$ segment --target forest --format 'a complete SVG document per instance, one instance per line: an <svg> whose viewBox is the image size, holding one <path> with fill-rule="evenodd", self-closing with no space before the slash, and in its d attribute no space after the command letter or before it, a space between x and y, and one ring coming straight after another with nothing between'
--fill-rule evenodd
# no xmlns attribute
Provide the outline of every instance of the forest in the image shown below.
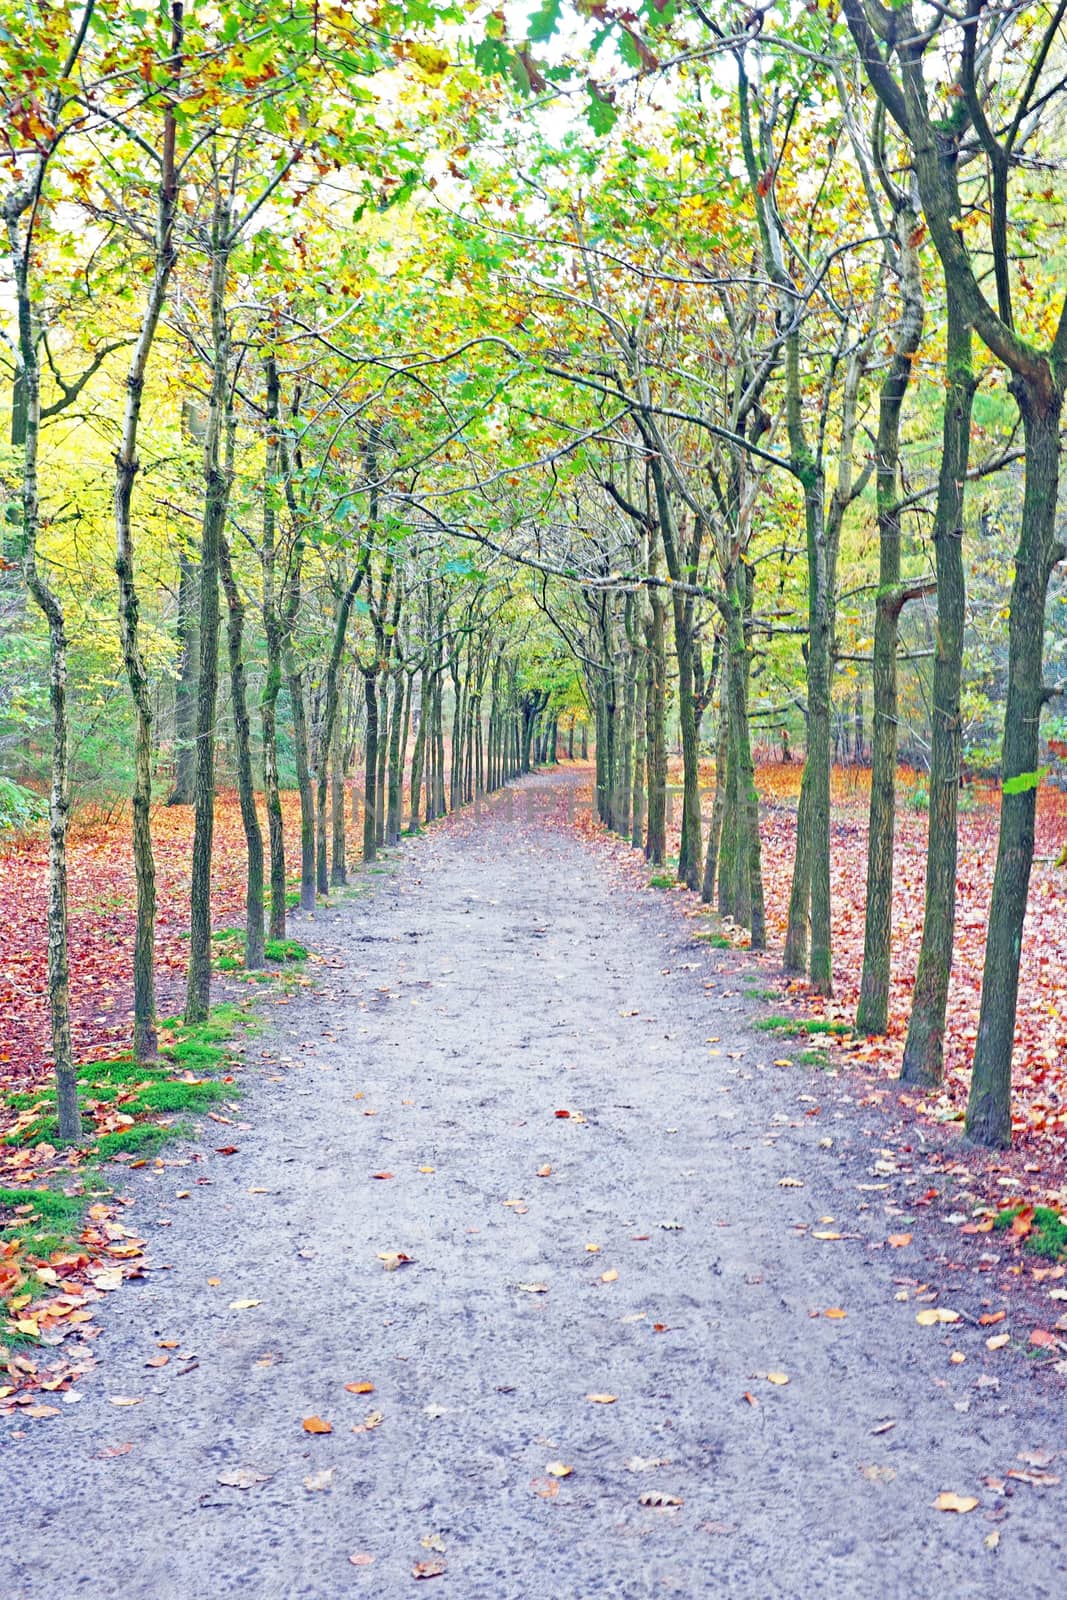
<svg viewBox="0 0 1067 1600"><path fill-rule="evenodd" d="M826 0L708 5L702 0L526 0L494 9L466 0L172 0L102 7L98 0L0 2L0 908L0 1417L48 1414L93 1363L39 1364L143 1258L115 1186L163 1178L186 1111L239 1127L232 1042L263 1007L327 1043L409 979L358 941L415 939L374 896L409 893L490 989L503 945L481 946L478 919L524 904L537 937L590 936L603 912L583 873L625 895L600 976L552 948L576 1017L612 986L616 950L630 950L636 996L662 964L642 915L699 943L708 1011L691 1036L706 1056L709 1029L789 1054L881 1118L879 1180L912 1149L980 1175L963 1230L1067 1261L1066 1072L1067 501L1060 480L1067 371L1067 0ZM470 989L467 1050L534 1009L540 952L531 941L502 1021ZM623 991L602 1025L588 1020L558 1062L602 1035L606 1060L622 1061ZM552 1588L464 1586L462 1595L586 1594L578 1566ZM449 851L472 882L464 925L442 877ZM1066 1346L1046 1314L1032 1343L1064 1377ZM776 1014L742 1023L729 999L750 983ZM682 1503L657 1487L640 1501L662 1530ZM406 1055L439 1046L431 1021L394 1041ZM676 1113L688 1137L718 1114L711 1100ZM546 1467L546 1503L570 1492L563 1460ZM447 1575L426 1538L413 1578ZM737 1595L799 1594L753 1575ZM690 1165L715 1187L716 1160L695 1147ZM347 962L350 988L315 1002ZM718 1593L705 1574L672 1593ZM184 1594L217 1593L190 1569ZM387 1249L386 1271L422 1258Z"/></svg>

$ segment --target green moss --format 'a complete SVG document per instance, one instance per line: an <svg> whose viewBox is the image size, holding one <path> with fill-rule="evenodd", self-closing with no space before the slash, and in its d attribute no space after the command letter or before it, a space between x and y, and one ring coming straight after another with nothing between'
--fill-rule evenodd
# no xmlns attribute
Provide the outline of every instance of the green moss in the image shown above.
<svg viewBox="0 0 1067 1600"><path fill-rule="evenodd" d="M95 1152L99 1160L109 1160L120 1154L148 1155L154 1153L170 1138L187 1136L192 1132L188 1124L165 1126L153 1123L140 1123L125 1129L103 1135L96 1143Z"/></svg>
<svg viewBox="0 0 1067 1600"><path fill-rule="evenodd" d="M801 1065L822 1069L829 1068L830 1060L828 1050L815 1048L802 1051L797 1058Z"/></svg>
<svg viewBox="0 0 1067 1600"><path fill-rule="evenodd" d="M649 887L662 890L672 889L678 881L673 874L667 873L658 873L649 878Z"/></svg>
<svg viewBox="0 0 1067 1600"><path fill-rule="evenodd" d="M288 938L283 940L266 940L264 947L264 953L267 959L279 963L292 963L306 960L309 953L307 948L295 939Z"/></svg>
<svg viewBox="0 0 1067 1600"><path fill-rule="evenodd" d="M821 1035L840 1036L849 1034L851 1030L848 1024L823 1018L807 1019L794 1016L774 1015L757 1020L754 1025L757 1030L769 1033L794 1036L817 1036Z"/></svg>
<svg viewBox="0 0 1067 1600"><path fill-rule="evenodd" d="M1034 1207L1030 1230L1023 1240L1023 1247L1029 1252L1042 1258L1056 1261L1067 1260L1067 1227L1061 1219L1061 1213L1050 1207ZM994 1218L994 1229L1007 1230L1024 1208L1021 1202L1015 1202L999 1211Z"/></svg>
<svg viewBox="0 0 1067 1600"><path fill-rule="evenodd" d="M233 1088L213 1080L190 1082L172 1079L155 1082L147 1087L123 1108L131 1114L169 1114L185 1111L195 1112L206 1111L215 1104L231 1095Z"/></svg>
<svg viewBox="0 0 1067 1600"><path fill-rule="evenodd" d="M241 970L245 964L240 956L228 955L220 955L213 963L215 970L222 972L233 972Z"/></svg>

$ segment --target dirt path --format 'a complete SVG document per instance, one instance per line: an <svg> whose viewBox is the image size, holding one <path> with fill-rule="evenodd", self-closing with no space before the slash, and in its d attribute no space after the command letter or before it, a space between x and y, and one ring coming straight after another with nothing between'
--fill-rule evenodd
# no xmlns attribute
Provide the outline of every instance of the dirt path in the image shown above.
<svg viewBox="0 0 1067 1600"><path fill-rule="evenodd" d="M565 831L485 820L438 830L405 851L367 896L315 917L314 943L332 962L320 993L278 1010L279 1030L248 1048L263 1071L237 1152L144 1179L135 1215L162 1270L110 1297L84 1402L21 1438L0 1434L0 1600L208 1600L239 1594L253 1600L408 1595L417 1563L445 1566L435 1588L460 1600L642 1600L663 1595L795 1600L802 1596L1062 1596L1064 1490L1004 1479L1009 1468L1040 1473L1062 1440L1062 1414L1018 1359L985 1351L986 1328L916 1325L916 1302L899 1300L909 1252L880 1249L888 1228L863 1164L871 1159L855 1110L817 1103L818 1080L771 1065L776 1049L745 1026L751 1009L657 894L614 885L596 852ZM963 1275L952 1305L975 1317L989 1279ZM942 1490L980 1499L961 1516L931 1508ZM218 1483L237 1468L264 1475L248 1489ZM146 1368L163 1341L178 1341L166 1369ZM378 1252L404 1252L413 1262L388 1272ZM311 1415L332 1423L329 1436L302 1430ZM641 1504L648 1494L685 1502L678 1507Z"/></svg>

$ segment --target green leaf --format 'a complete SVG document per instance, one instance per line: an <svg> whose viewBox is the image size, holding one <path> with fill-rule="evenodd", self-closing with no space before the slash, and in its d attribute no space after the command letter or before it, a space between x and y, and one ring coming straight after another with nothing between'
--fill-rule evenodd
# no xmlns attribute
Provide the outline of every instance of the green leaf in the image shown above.
<svg viewBox="0 0 1067 1600"><path fill-rule="evenodd" d="M533 43L541 43L550 39L558 28L562 9L562 0L543 0L542 6L530 17L527 32L528 40Z"/></svg>
<svg viewBox="0 0 1067 1600"><path fill-rule="evenodd" d="M1047 765L1035 771L1023 773L1004 780L1002 790L1005 795L1013 795L1023 793L1037 788L1050 769Z"/></svg>

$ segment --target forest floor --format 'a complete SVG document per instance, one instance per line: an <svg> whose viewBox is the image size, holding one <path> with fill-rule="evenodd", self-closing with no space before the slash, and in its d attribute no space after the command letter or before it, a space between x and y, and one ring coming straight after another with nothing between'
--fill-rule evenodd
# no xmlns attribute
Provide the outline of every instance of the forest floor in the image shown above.
<svg viewBox="0 0 1067 1600"><path fill-rule="evenodd" d="M262 995L269 1030L237 1047L246 1096L221 1145L175 1146L121 1178L120 1238L144 1240L137 1277L101 1297L80 1380L37 1420L0 1421L6 1537L0 1555L1 1600L205 1600L241 1591L262 1600L404 1595L421 1579L462 1600L642 1600L661 1595L759 1600L920 1594L1060 1596L1067 1541L1062 1466L1063 1365L1055 1332L1064 1270L1026 1259L1011 1233L960 1237L974 1181L949 1125L915 1133L871 1073L805 1065L766 1031L765 964L714 944L687 896L651 890L632 853L566 826L567 796L583 774L536 779L489 811L462 813L357 877L358 891L292 926L319 956L313 988Z"/></svg>

